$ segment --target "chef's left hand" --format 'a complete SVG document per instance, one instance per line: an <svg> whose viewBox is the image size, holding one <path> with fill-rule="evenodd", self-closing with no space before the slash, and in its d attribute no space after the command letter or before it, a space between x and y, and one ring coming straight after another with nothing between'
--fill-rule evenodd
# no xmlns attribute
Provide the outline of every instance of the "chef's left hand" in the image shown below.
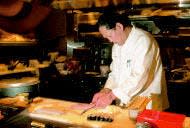
<svg viewBox="0 0 190 128"><path fill-rule="evenodd" d="M116 97L112 92L111 90L107 91L108 90L104 91L106 90L102 91L101 91L97 93L93 96L93 99L91 103L96 105L94 106L97 108L103 108L111 104L113 101L114 99L115 101Z"/></svg>

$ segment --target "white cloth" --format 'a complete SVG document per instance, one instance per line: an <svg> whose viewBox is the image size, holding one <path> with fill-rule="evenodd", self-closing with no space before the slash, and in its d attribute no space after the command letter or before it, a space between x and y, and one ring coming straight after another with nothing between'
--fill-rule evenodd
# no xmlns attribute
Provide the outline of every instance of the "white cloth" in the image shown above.
<svg viewBox="0 0 190 128"><path fill-rule="evenodd" d="M124 45L120 46L116 44L113 45L112 52L112 62L110 66L111 71L106 82L105 87L111 89L115 96L120 99L121 103L126 104L129 102L132 97L137 95L144 96L151 96L151 94L161 94L161 90L164 86L165 93L164 91L164 98L167 100L165 75L162 68L162 64L158 45L156 41L152 36L152 35L145 31L141 29L134 27L133 27L129 35L127 40L125 41Z"/></svg>

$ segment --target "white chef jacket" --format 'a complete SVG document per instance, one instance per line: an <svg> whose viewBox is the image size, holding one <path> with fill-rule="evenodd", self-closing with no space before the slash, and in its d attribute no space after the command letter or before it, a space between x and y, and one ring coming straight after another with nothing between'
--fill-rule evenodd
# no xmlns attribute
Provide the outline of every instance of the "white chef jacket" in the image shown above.
<svg viewBox="0 0 190 128"><path fill-rule="evenodd" d="M162 106L160 106L164 109L168 107L168 102L167 98L166 85L165 76L162 68L162 64L160 55L160 51L158 45L156 41L152 36L152 35L145 31L141 29L137 28L133 26L132 30L129 35L127 40L125 41L124 45L120 46L116 44L113 45L112 50L112 62L110 66L111 71L106 82L105 87L111 89L113 93L116 97L120 99L121 103L126 104L130 101L132 97L137 95L150 97L152 93L153 94L159 94L162 99L161 98ZM164 107L163 103L165 103ZM148 107L151 108L151 106Z"/></svg>

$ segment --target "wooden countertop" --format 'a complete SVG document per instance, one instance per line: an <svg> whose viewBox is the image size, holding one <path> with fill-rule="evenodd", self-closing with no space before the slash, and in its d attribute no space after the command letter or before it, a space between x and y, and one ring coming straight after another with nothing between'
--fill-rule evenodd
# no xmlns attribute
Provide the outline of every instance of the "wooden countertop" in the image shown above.
<svg viewBox="0 0 190 128"><path fill-rule="evenodd" d="M135 128L136 123L137 122L129 117L128 109L121 108L117 106L110 105L103 109L91 109L86 112L82 114L83 110L78 110L74 109L70 106L75 105L80 103L67 101L45 98L41 97L37 97L34 101L30 106L28 109L30 117L38 119L42 119L49 120L65 124L74 124L78 126L81 126L93 128ZM99 114L108 115L114 120L112 122L98 121L87 120L88 115L101 115ZM186 117L184 121L184 127L182 128L190 128L190 118Z"/></svg>
<svg viewBox="0 0 190 128"><path fill-rule="evenodd" d="M126 109L124 110L119 107L115 106L108 106L107 108L103 109L91 109L86 112L82 114L83 110L80 110L72 109L72 105L75 105L79 103L74 102L59 100L43 98L39 98L37 103L32 103L28 110L30 114L29 115L33 118L50 120L61 123L66 124L74 124L78 126L90 127L94 127L99 128L99 127L104 128L134 128L135 126L135 121L130 119L128 114L128 110ZM93 121L91 121L87 120L87 117L92 114L95 115L105 114L111 116L109 117L114 118L113 122Z"/></svg>

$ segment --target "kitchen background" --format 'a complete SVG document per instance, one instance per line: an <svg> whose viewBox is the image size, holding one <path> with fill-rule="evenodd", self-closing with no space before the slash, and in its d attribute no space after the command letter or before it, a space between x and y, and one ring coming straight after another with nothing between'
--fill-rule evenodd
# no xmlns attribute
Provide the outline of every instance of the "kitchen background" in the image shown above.
<svg viewBox="0 0 190 128"><path fill-rule="evenodd" d="M153 34L160 45L163 63L166 73L168 88L168 93L171 106L169 111L180 113L190 114L189 106L187 104L186 97L189 97L190 86L189 82L190 78L190 27L190 1L186 0L130 0L132 1L124 0L54 0L50 5L53 9L45 19L38 26L35 30L35 34L32 40L22 41L12 40L0 41L0 64L1 62L0 75L1 82L0 89L0 97L14 96L24 92L29 92L31 97L40 96L62 99L84 102L90 102L93 94L102 88L107 76L101 74L100 66L105 65L109 65L111 61L111 49L112 45L106 40L102 38L97 29L96 22L100 14L107 9L114 9L119 12L128 14L133 24L146 30ZM23 79L23 77L37 77L38 79ZM13 86L16 82L18 86ZM30 0L26 0L26 2L31 2Z"/></svg>

